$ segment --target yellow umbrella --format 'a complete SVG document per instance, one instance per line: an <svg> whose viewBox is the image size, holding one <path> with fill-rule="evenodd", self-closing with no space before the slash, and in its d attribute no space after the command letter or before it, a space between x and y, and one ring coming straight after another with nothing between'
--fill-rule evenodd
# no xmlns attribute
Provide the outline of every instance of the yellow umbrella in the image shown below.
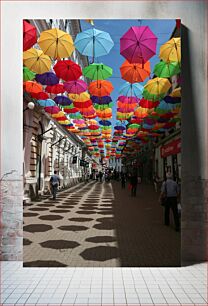
<svg viewBox="0 0 208 306"><path fill-rule="evenodd" d="M181 87L174 89L170 94L169 96L174 97L181 97Z"/></svg>
<svg viewBox="0 0 208 306"><path fill-rule="evenodd" d="M71 55L75 48L73 42L72 37L67 33L56 28L55 28L41 32L40 37L38 41L38 43L40 47L43 51L46 54L56 59L57 58L63 58L71 56Z"/></svg>
<svg viewBox="0 0 208 306"><path fill-rule="evenodd" d="M168 41L160 47L160 53L159 55L160 59L161 59L166 62L181 62L181 41L180 37L176 38L172 38L172 39Z"/></svg>
<svg viewBox="0 0 208 306"><path fill-rule="evenodd" d="M24 65L32 71L37 73L40 74L44 73L49 71L51 67L51 61L49 57L50 56L45 55L42 50L34 49L36 48L32 48L24 52L23 53L23 61Z"/></svg>
<svg viewBox="0 0 208 306"><path fill-rule="evenodd" d="M165 94L169 89L171 86L171 84L168 79L164 78L161 78L157 77L148 81L146 85L145 84L144 89L146 92L147 90L150 95L156 95L160 96L161 94Z"/></svg>
<svg viewBox="0 0 208 306"><path fill-rule="evenodd" d="M68 94L69 99L71 99L73 101L80 102L84 102L90 100L90 96L89 93L85 92L84 92L80 94Z"/></svg>

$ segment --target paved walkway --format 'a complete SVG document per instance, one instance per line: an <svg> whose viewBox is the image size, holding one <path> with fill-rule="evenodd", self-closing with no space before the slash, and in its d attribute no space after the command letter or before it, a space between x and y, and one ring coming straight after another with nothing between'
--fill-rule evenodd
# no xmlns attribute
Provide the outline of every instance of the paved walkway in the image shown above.
<svg viewBox="0 0 208 306"><path fill-rule="evenodd" d="M133 267L180 266L180 233L174 231L173 225L168 228L163 225L163 209L158 203L158 196L154 191L152 186L140 184L136 199L132 198L128 189L122 190L119 182L105 183L100 183L92 181L87 184L81 184L71 189L59 193L56 201L49 199L39 202L33 202L24 207L24 266L29 267L42 266L67 267Z"/></svg>

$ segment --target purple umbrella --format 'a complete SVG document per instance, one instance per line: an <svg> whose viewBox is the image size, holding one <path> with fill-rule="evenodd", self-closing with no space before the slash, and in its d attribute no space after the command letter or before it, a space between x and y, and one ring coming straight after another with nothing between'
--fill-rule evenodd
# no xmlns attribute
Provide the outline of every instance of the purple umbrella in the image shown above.
<svg viewBox="0 0 208 306"><path fill-rule="evenodd" d="M156 120L152 118L144 118L145 125L146 124L151 125L155 124Z"/></svg>
<svg viewBox="0 0 208 306"><path fill-rule="evenodd" d="M136 97L132 96L129 97L125 96L119 96L117 100L123 103L129 103L127 104L138 103L139 101L140 100Z"/></svg>
<svg viewBox="0 0 208 306"><path fill-rule="evenodd" d="M64 106L66 106L72 104L72 101L68 98L65 96L56 96L54 99L54 100L56 103L57 104Z"/></svg>
<svg viewBox="0 0 208 306"><path fill-rule="evenodd" d="M157 37L153 33L148 26L132 26L120 39L120 54L126 58L130 63L142 63L140 64L147 62L150 58L156 54Z"/></svg>
<svg viewBox="0 0 208 306"><path fill-rule="evenodd" d="M119 130L125 130L126 128L126 127L119 125L117 126L115 126L114 129Z"/></svg>
<svg viewBox="0 0 208 306"><path fill-rule="evenodd" d="M107 104L111 103L112 101L111 97L109 96L98 97L96 96L91 96L91 98L92 102L100 105Z"/></svg>
<svg viewBox="0 0 208 306"><path fill-rule="evenodd" d="M79 94L86 91L87 89L87 83L83 82L85 81L79 80L75 80L73 81L65 82L64 85L64 89L69 93Z"/></svg>
<svg viewBox="0 0 208 306"><path fill-rule="evenodd" d="M111 124L111 122L107 120L102 120L98 122L100 123L98 124L105 126L110 126Z"/></svg>
<svg viewBox="0 0 208 306"><path fill-rule="evenodd" d="M43 85L55 85L59 83L59 78L52 72L45 72L47 73L40 74L36 74L35 78L37 82L41 83Z"/></svg>
<svg viewBox="0 0 208 306"><path fill-rule="evenodd" d="M167 96L162 99L167 103L174 104L181 103L181 98L179 97L175 97Z"/></svg>

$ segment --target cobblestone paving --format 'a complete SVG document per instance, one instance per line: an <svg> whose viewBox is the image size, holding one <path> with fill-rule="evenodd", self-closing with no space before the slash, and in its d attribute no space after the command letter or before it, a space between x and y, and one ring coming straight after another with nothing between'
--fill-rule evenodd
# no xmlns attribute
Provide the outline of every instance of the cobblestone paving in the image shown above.
<svg viewBox="0 0 208 306"><path fill-rule="evenodd" d="M58 193L57 200L47 199L41 202L35 202L27 204L24 208L24 266L29 267L42 266L67 267L115 267L124 266L128 267L157 266L180 266L180 233L176 233L171 225L168 229L163 224L163 212L157 201L158 196L154 192L152 186L141 185L136 198L131 197L127 188L122 190L119 182L103 183L92 181L86 184L81 184L73 188Z"/></svg>

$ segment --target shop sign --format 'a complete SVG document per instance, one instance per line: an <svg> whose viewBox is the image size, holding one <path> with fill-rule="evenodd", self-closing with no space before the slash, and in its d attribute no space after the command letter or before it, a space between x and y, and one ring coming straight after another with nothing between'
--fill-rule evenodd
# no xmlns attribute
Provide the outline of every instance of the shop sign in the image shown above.
<svg viewBox="0 0 208 306"><path fill-rule="evenodd" d="M162 158L166 157L170 155L174 155L181 152L181 140L180 138L175 140L174 140L167 144L161 147L160 152L161 152L161 156Z"/></svg>

